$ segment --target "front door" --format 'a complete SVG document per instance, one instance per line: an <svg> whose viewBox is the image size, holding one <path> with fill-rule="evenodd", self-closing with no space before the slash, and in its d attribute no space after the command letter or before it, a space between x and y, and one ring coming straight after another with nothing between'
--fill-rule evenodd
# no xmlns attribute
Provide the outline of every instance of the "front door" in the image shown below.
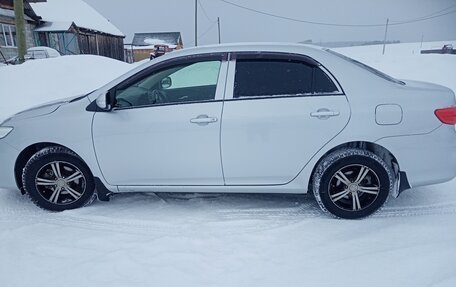
<svg viewBox="0 0 456 287"><path fill-rule="evenodd" d="M220 84L225 78L218 75L228 66L222 60L222 56L210 56L213 58L195 59L187 59L163 65L144 74L135 76L110 91L115 94L116 106L112 112L100 112L95 115L93 125L93 139L96 153L103 176L109 184L120 186L167 186L190 185L224 185L220 154L220 126L223 102L224 84Z"/></svg>

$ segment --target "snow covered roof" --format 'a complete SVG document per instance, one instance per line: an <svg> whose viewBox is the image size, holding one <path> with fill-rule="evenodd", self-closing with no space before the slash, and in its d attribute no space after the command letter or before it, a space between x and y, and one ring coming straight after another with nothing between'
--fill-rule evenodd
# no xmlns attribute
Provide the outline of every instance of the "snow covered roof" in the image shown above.
<svg viewBox="0 0 456 287"><path fill-rule="evenodd" d="M67 31L73 22L78 27L97 31L112 35L125 37L125 35L108 20L88 4L81 0L47 0L47 2L39 3L30 3L30 4L37 15L42 17L43 21L47 22L46 24L36 29L36 31ZM65 28L69 24L66 30Z"/></svg>
<svg viewBox="0 0 456 287"><path fill-rule="evenodd" d="M135 46L144 46L163 45L167 45L171 48L175 48L177 45L181 44L181 32L163 32L161 33L135 33L132 45Z"/></svg>
<svg viewBox="0 0 456 287"><path fill-rule="evenodd" d="M73 24L73 22L45 22L44 24L35 29L35 31L40 32L44 32L53 31L55 32L68 31Z"/></svg>

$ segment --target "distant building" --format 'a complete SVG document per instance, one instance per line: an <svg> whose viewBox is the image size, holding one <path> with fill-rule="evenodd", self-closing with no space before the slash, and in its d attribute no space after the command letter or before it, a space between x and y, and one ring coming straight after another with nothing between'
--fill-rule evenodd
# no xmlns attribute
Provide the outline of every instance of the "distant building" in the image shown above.
<svg viewBox="0 0 456 287"><path fill-rule="evenodd" d="M18 53L17 48L15 18L13 0L0 0L0 62L16 57ZM40 24L41 17L35 14L29 3L32 2L39 2L44 0L30 0L28 1L24 1L24 11L26 23L26 39L27 47L34 47L35 43L33 31L36 26Z"/></svg>
<svg viewBox="0 0 456 287"><path fill-rule="evenodd" d="M57 50L64 55L81 54L91 54L104 56L124 61L124 55L123 40L126 36L111 23L94 9L82 0L48 0L43 3L33 3L31 6L37 15L41 16L42 20L41 24L35 28L35 37L36 45L41 46L47 46Z"/></svg>
<svg viewBox="0 0 456 287"><path fill-rule="evenodd" d="M127 62L137 62L145 59L149 59L151 55L156 56L160 56L155 53L167 53L176 50L183 49L183 44L182 37L180 32L162 32L158 33L135 33L132 44L126 45L125 47L125 51Z"/></svg>

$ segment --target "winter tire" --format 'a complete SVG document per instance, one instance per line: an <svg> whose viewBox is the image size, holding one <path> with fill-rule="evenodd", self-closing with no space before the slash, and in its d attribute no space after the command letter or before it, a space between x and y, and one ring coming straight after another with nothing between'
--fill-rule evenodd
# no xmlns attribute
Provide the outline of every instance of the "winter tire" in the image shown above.
<svg viewBox="0 0 456 287"><path fill-rule="evenodd" d="M37 152L28 162L23 171L22 180L26 192L34 203L41 208L52 211L61 211L79 208L92 202L95 195L95 186L92 174L86 164L74 153L63 147L49 147Z"/></svg>
<svg viewBox="0 0 456 287"><path fill-rule="evenodd" d="M345 149L334 152L321 161L317 168L313 178L313 191L316 199L322 210L328 212L337 217L345 219L356 219L366 217L374 213L383 206L393 188L393 173L385 161L375 154L367 150L355 149Z"/></svg>

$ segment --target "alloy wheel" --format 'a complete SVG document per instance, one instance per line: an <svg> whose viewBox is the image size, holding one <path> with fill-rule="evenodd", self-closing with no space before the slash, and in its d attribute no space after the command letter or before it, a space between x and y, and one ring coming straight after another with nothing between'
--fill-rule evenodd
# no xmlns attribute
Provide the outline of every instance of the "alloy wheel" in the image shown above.
<svg viewBox="0 0 456 287"><path fill-rule="evenodd" d="M53 204L62 205L67 205L73 203L81 198L85 191L87 183L84 175L79 168L69 162L61 161L53 161L43 166L36 175L35 180L35 185L38 192L44 199Z"/></svg>
<svg viewBox="0 0 456 287"><path fill-rule="evenodd" d="M367 166L359 164L355 164L346 166L337 171L331 178L329 186L329 193L331 201L338 207L344 210L351 211L358 211L366 209L375 201L379 194L381 189L379 178L375 172Z"/></svg>

